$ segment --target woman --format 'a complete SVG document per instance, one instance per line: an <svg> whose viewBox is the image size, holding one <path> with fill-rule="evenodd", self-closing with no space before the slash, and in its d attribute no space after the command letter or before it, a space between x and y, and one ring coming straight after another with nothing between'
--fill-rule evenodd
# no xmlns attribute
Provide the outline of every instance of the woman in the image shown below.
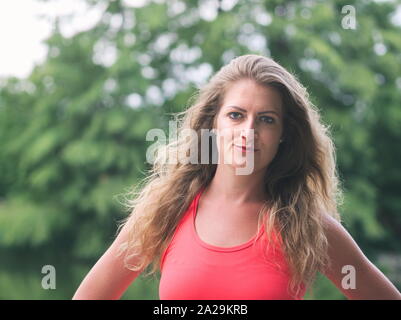
<svg viewBox="0 0 401 320"><path fill-rule="evenodd" d="M318 270L325 275L350 299L400 299L401 295L395 287L364 255L347 231L342 227L337 209L341 196L338 176L336 171L334 146L327 129L321 122L318 112L308 99L308 93L295 77L270 58L256 55L246 55L235 58L218 72L200 92L194 104L180 115L179 133L192 128L198 134L189 139L179 134L176 140L159 149L151 174L145 180L145 186L127 203L131 213L121 226L121 231L111 246L88 274L75 294L73 299L118 299L141 272L152 265L151 275L161 270L159 294L161 299L301 299L311 286ZM207 148L210 162L200 161L201 154L205 152L202 129L213 129L214 138ZM195 145L201 151L196 163L173 161L174 155L188 155ZM251 170L246 174L239 174L239 169L249 165L251 159ZM215 147L218 161L213 161Z"/></svg>

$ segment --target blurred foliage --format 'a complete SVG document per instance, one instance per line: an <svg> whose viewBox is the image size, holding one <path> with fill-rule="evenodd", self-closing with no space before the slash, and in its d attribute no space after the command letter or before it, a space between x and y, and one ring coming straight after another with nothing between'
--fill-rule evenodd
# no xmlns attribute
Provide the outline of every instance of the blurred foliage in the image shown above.
<svg viewBox="0 0 401 320"><path fill-rule="evenodd" d="M398 163L401 158L401 111L400 107L401 71L401 47L400 26L390 22L400 2L348 1L180 1L176 0L148 2L142 7L132 7L132 1L100 1L86 0L87 6L103 8L101 18L96 25L69 38L63 36L62 27L71 22L62 16L55 20L53 33L46 41L49 50L45 62L35 67L29 77L22 79L11 77L0 80L0 246L3 266L0 273L0 298L70 299L85 275L114 239L117 221L126 215L117 198L142 178L146 167L146 132L152 128L166 129L170 113L183 110L192 95L211 75L235 56L252 53L270 56L292 72L308 89L313 103L321 110L323 121L329 125L338 151L337 160L345 192L345 201L341 209L345 225L367 256L373 261L380 252L400 252L401 216L401 168ZM127 291L123 299L153 299L158 297L157 282L139 277ZM58 265L62 261L58 274L62 290L47 292L40 287L40 264ZM310 299L342 299L342 295L326 278L317 279L315 294ZM357 29L353 30L340 27L344 14L340 11L347 4L356 8ZM48 253L47 262L38 262L31 260L44 252Z"/></svg>

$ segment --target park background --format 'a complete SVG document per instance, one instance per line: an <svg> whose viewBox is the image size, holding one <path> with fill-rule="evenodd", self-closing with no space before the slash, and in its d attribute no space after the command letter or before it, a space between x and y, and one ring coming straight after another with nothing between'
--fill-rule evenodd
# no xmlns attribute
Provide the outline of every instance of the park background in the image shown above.
<svg viewBox="0 0 401 320"><path fill-rule="evenodd" d="M172 113L184 110L195 93L220 67L239 55L253 53L271 57L297 76L322 114L323 122L329 125L336 146L338 168L344 188L344 202L340 209L344 225L367 256L401 290L401 45L400 1L265 1L207 0L109 1L80 0L86 9L99 11L97 22L85 30L74 33L66 32L74 20L74 14L63 14L51 19L52 31L43 43L47 49L46 57L24 77L4 76L0 78L0 299L70 299L87 273L114 240L118 221L127 216L121 203L125 193L143 178L148 167L145 156L149 143L145 138L148 129L160 128L168 132L168 122ZM158 279L139 276L121 299L158 299ZM345 299L340 291L326 278L319 274L312 294L305 299ZM56 268L56 289L42 289L42 268L47 264ZM343 8L348 5L355 9L355 28L347 28ZM15 59L22 59L33 53L28 50L15 53ZM50 9L51 0L36 0ZM18 35L16 42L29 41ZM45 13L38 18L47 19Z"/></svg>

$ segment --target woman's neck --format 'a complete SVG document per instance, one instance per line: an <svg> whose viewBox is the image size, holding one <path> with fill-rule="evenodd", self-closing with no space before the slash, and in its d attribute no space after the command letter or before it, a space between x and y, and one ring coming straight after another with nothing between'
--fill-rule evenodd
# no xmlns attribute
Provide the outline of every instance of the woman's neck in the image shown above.
<svg viewBox="0 0 401 320"><path fill-rule="evenodd" d="M266 200L266 195L264 191L264 172L255 172L249 175L237 175L234 168L228 165L218 165L214 176L212 180L205 190L209 197L239 205L250 203L260 202Z"/></svg>

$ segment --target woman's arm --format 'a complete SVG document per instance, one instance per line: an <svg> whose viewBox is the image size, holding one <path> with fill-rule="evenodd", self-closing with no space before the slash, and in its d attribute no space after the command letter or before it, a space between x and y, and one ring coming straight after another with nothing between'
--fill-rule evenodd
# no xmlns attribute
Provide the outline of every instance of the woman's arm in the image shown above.
<svg viewBox="0 0 401 320"><path fill-rule="evenodd" d="M127 240L128 229L124 226L114 242L97 262L86 276L75 293L72 299L75 300L113 300L120 299L129 286L136 278L141 272L134 272L126 268L123 261L124 255L116 258L119 245Z"/></svg>
<svg viewBox="0 0 401 320"><path fill-rule="evenodd" d="M348 299L371 300L371 299L380 300L401 299L401 294L397 289L375 265L371 263L363 253L351 236L342 225L342 224L326 214L325 219L326 229L329 247L328 252L331 265L324 273ZM355 279L351 278L355 275Z"/></svg>

